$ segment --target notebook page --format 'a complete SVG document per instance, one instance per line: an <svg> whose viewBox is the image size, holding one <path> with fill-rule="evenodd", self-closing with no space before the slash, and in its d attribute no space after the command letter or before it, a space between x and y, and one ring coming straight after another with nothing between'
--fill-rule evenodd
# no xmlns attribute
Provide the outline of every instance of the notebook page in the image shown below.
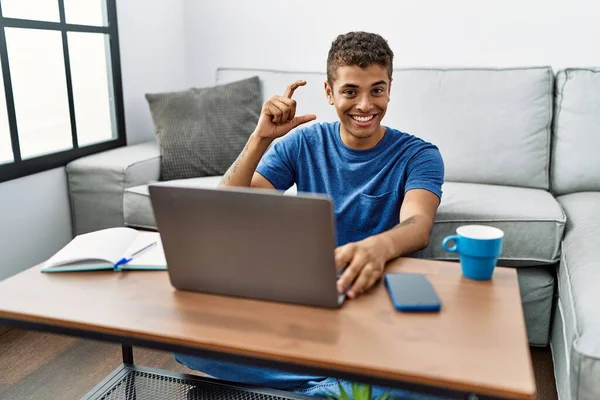
<svg viewBox="0 0 600 400"><path fill-rule="evenodd" d="M79 235L47 261L44 266L48 267L53 265L72 264L79 261L101 260L113 265L122 258L126 250L137 236L137 231L129 228L111 228L85 234Z"/></svg>
<svg viewBox="0 0 600 400"><path fill-rule="evenodd" d="M125 257L128 257L138 250L143 248L152 243L157 242L154 246L133 257L131 261L127 263L127 266L166 266L166 261L159 232L149 232L141 231L131 245L125 252Z"/></svg>

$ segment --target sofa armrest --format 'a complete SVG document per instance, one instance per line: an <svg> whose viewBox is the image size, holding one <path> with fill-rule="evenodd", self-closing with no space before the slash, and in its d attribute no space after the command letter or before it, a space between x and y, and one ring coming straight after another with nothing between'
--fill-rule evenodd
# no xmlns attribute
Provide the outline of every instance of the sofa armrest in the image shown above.
<svg viewBox="0 0 600 400"><path fill-rule="evenodd" d="M73 231L75 235L111 227L124 226L123 202L124 190L129 187L145 184L159 179L160 171L160 151L155 140L148 142L114 149L78 159L66 165L73 225Z"/></svg>

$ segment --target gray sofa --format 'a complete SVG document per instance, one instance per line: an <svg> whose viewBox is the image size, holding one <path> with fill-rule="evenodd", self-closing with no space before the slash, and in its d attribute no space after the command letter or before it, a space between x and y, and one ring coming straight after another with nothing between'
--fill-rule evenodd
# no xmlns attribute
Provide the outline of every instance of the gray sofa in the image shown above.
<svg viewBox="0 0 600 400"><path fill-rule="evenodd" d="M504 250L499 264L517 268L529 341L533 346L552 346L558 392L561 399L600 399L600 295L600 251L597 245L600 241L600 70L570 69L554 73L550 67L505 69L395 69L390 103L384 123L437 144L446 162L446 182L430 245L415 256L443 260L456 260L455 255L441 250L441 239L464 223L479 223L497 226L506 232ZM148 183L159 180L160 154L156 142L151 141L78 159L67 166L74 225L77 234L108 227L125 225L153 229L155 224L148 195ZM315 113L320 121L336 120L335 112L325 101L322 85L324 74L240 69L218 69L216 85L256 75L261 79L263 98L279 93L292 81L305 78L309 84L297 91L298 113ZM204 177L171 182L202 187L216 187L221 177Z"/></svg>

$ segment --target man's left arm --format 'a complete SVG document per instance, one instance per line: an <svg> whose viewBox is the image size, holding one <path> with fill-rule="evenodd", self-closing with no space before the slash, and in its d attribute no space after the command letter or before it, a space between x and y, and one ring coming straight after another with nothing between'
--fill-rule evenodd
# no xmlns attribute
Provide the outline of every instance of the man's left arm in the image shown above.
<svg viewBox="0 0 600 400"><path fill-rule="evenodd" d="M386 263L395 258L413 253L427 246L440 200L438 196L430 191L423 189L414 189L406 192L400 211L399 224L390 230L367 238L358 242L349 243L336 249L335 254L336 266L339 268L348 262L348 266L337 284L338 291L343 292L352 284L346 292L349 298L356 297L373 286L383 274Z"/></svg>

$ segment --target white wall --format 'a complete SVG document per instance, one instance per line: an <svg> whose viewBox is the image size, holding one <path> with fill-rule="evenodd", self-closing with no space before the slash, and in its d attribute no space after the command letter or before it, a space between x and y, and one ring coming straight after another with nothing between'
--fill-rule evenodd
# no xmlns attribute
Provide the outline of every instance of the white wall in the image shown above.
<svg viewBox="0 0 600 400"><path fill-rule="evenodd" d="M119 31L120 52L127 139L129 145L153 138L154 129L144 94L149 93L185 89L185 42L183 22L184 11L183 0L117 0L117 12Z"/></svg>
<svg viewBox="0 0 600 400"><path fill-rule="evenodd" d="M59 168L11 181L0 183L0 280L41 262L46 259L72 239L70 208L67 190L66 176L64 168Z"/></svg>
<svg viewBox="0 0 600 400"><path fill-rule="evenodd" d="M254 0L250 1L232 0L185 0L186 69L188 85L214 85L214 74L217 66L323 71L330 43L338 34L353 30L365 30L379 33L387 39L395 54L395 66L509 66L550 65L555 67L600 65L600 53L597 49L600 35L600 4L594 0L557 1L549 0L382 0L374 2L351 0Z"/></svg>

